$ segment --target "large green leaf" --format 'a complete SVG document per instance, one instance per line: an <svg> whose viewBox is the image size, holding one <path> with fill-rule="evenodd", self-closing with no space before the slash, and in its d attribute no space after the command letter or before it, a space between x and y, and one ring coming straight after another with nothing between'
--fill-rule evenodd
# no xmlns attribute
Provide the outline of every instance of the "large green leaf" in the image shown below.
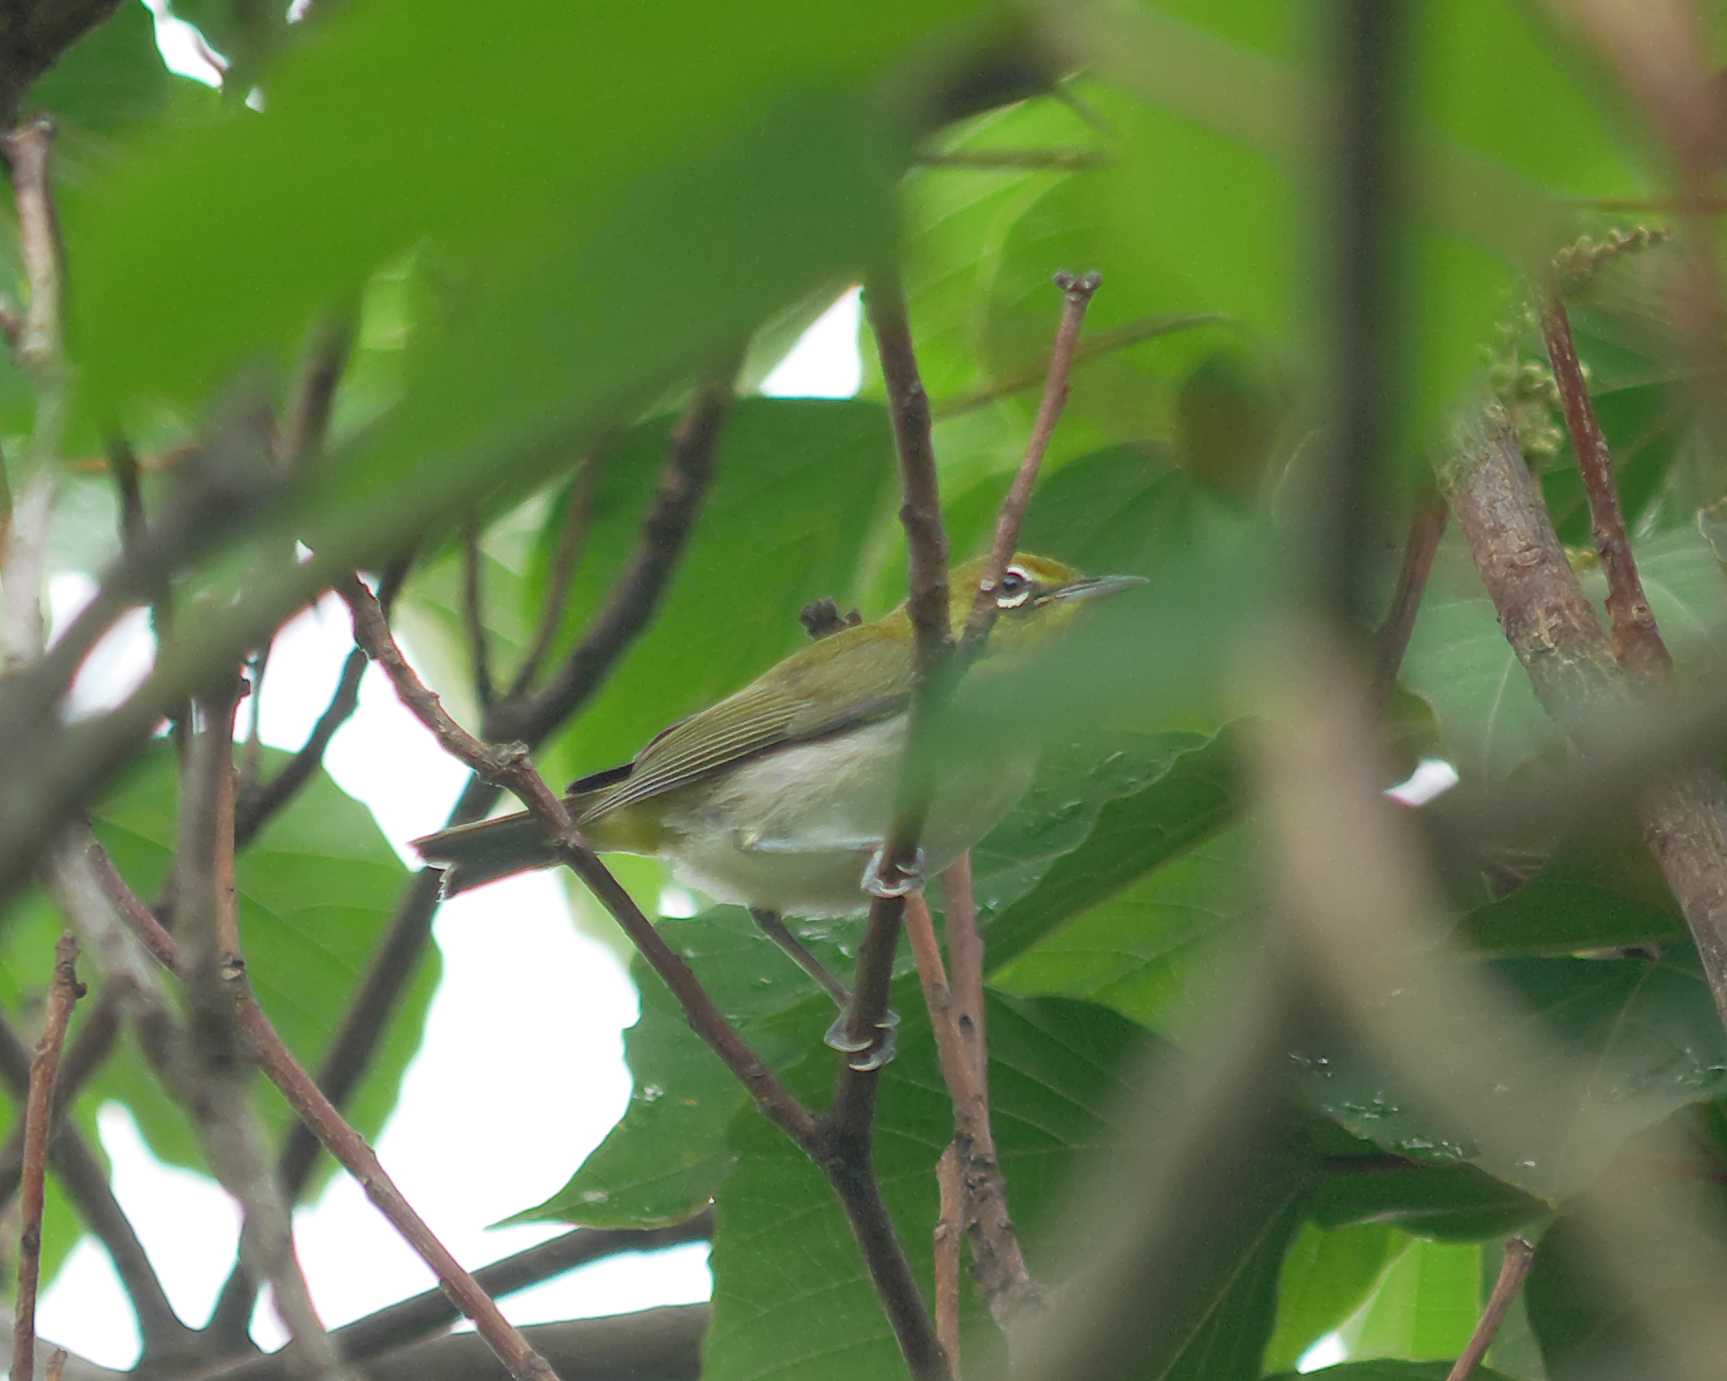
<svg viewBox="0 0 1727 1381"><path fill-rule="evenodd" d="M1542 1217L1549 1211L1544 1203L1470 1166L1449 1166L1391 1161L1381 1156L1338 1156L1327 1160L1327 1173L1315 1193L1310 1209L1317 1224L1327 1227L1361 1224L1384 1224L1414 1235L1445 1240L1480 1240L1501 1236Z"/></svg>
<svg viewBox="0 0 1727 1381"><path fill-rule="evenodd" d="M1455 1357L1468 1342L1479 1317L1482 1246L1472 1243L1444 1243L1415 1237L1404 1241L1392 1253L1391 1264L1362 1309L1341 1331L1350 1355L1418 1360Z"/></svg>
<svg viewBox="0 0 1727 1381"><path fill-rule="evenodd" d="M817 1169L759 1118L745 1117L733 1126L739 1163L718 1201L714 1251L715 1315L707 1340L704 1375L725 1379L820 1375L838 1380L902 1376L902 1364L844 1217ZM1046 1233L1060 1229L1071 1178L1109 1154L1120 1135L1123 1061L1141 1044L1136 1028L1101 1008L1069 1002L1022 1003L990 1000L993 1116L1014 1217L1034 1263ZM1292 1185L1251 1226L1247 1241L1224 1243L1194 1270L1206 1278L1197 1316L1160 1343L1135 1376L1226 1380L1258 1377L1260 1352L1270 1331L1277 1263L1296 1222ZM952 1115L922 1016L907 1016L901 1053L881 1087L875 1153L877 1176L915 1272L927 1288L930 1277L930 1231L936 1216L935 1160L951 1135ZM967 1366L986 1376L1000 1367L999 1343L968 1300ZM818 1092L831 1081L831 1063L823 1059L799 1067L800 1084Z"/></svg>
<svg viewBox="0 0 1727 1381"><path fill-rule="evenodd" d="M1532 878L1501 899L1473 909L1464 918L1459 932L1477 951L1495 954L1567 954L1590 950L1685 942L1689 932L1645 853L1633 858L1629 847L1605 849L1593 839L1565 849Z"/></svg>
<svg viewBox="0 0 1727 1381"><path fill-rule="evenodd" d="M1267 1368L1293 1367L1316 1342L1339 1327L1351 1315L1380 1278L1393 1251L1392 1230L1376 1224L1327 1231L1309 1224L1302 1228L1285 1255L1277 1287L1278 1309L1276 1327L1263 1362Z"/></svg>
<svg viewBox="0 0 1727 1381"><path fill-rule="evenodd" d="M1500 629L1494 608L1459 543L1448 539L1421 610L1403 668L1403 683L1433 706L1448 757L1467 781L1500 780L1560 739L1558 731L1538 705L1528 679ZM1637 559L1651 606L1676 657L1683 663L1689 653L1703 653L1713 637L1727 603L1715 558L1691 527L1662 534L1638 547ZM1582 572L1583 588L1598 605L1605 595L1604 577L1593 567Z"/></svg>
<svg viewBox="0 0 1727 1381"><path fill-rule="evenodd" d="M1630 1137L1681 1107L1720 1095L1727 1086L1727 1042L1695 955L1681 950L1658 959L1513 958L1470 967L1456 977L1498 987L1498 1001L1515 1000L1553 1053L1531 1065L1470 1066L1441 1030L1433 1033L1432 1059L1451 1063L1447 1077L1468 1098L1474 1121L1470 1126L1427 1112L1401 1090L1399 1078L1341 1038L1322 1038L1294 1055L1296 1084L1315 1105L1349 1130L1398 1155L1433 1165L1473 1164L1538 1198L1555 1199L1588 1182ZM1383 998L1391 1012L1418 999L1413 985ZM1465 1008L1447 1015L1461 1026L1487 1019ZM1520 1110L1514 1122L1497 1115L1500 1108Z"/></svg>
<svg viewBox="0 0 1727 1381"><path fill-rule="evenodd" d="M240 925L252 985L281 1036L304 1065L316 1069L384 933L408 873L364 808L318 774L236 862ZM96 831L129 883L145 898L158 896L168 877L176 844L177 791L175 754L160 742L125 781L92 812ZM95 1110L106 1100L118 1100L131 1111L154 1154L175 1164L203 1168L197 1140L180 1107L163 1093L140 1053L124 1041L79 1099L79 1116L93 1131ZM394 1103L404 1069L419 1043L427 1006L437 981L438 962L431 956L410 984L346 1113L364 1135L376 1134ZM60 923L51 905L37 897L18 910L0 942L0 983L10 1004L21 988L38 983ZM280 1136L295 1119L280 1098L268 1093L257 1100L259 1113L271 1135ZM266 752L265 771L279 768L286 754Z"/></svg>

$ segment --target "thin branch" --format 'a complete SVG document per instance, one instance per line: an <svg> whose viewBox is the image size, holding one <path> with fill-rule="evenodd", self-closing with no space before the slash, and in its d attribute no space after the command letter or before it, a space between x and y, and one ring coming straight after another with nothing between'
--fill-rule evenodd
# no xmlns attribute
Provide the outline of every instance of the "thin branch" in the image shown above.
<svg viewBox="0 0 1727 1381"><path fill-rule="evenodd" d="M59 1064L72 1007L85 991L76 974L77 941L68 933L63 933L56 946L53 978L48 993L43 1027L31 1064L25 1122L20 1239L12 1369L12 1381L34 1381L35 1312L40 1270L42 1217L45 1195L45 1175Z"/></svg>
<svg viewBox="0 0 1727 1381"><path fill-rule="evenodd" d="M1063 310L1050 355L1044 391L1023 458L999 509L985 573L976 590L961 644L974 652L983 645L998 611L995 592L1018 544L1019 533L1032 496L1041 464L1068 397L1069 381L1086 313L1102 277L1095 271L1079 275L1060 271L1053 280L1063 295Z"/></svg>
<svg viewBox="0 0 1727 1381"><path fill-rule="evenodd" d="M1443 498L1434 492L1422 495L1415 504L1405 542L1401 568L1389 608L1374 637L1377 666L1376 689L1382 703L1394 688L1412 634L1440 540L1448 522L1449 510Z"/></svg>
<svg viewBox="0 0 1727 1381"><path fill-rule="evenodd" d="M86 1082L102 1068L112 1053L121 1028L121 1004L116 998L116 987L110 986L100 991L76 1036L72 1038L61 1064L49 1133L51 1146L64 1128L66 1111ZM24 1152L24 1128L20 1124L0 1151L0 1205L5 1205L18 1190L22 1179Z"/></svg>
<svg viewBox="0 0 1727 1381"><path fill-rule="evenodd" d="M271 1281L275 1306L303 1364L319 1375L340 1372L340 1358L314 1307L293 1244L291 1212L271 1174L264 1138L250 1099L250 1082L228 993L231 973L244 973L238 930L234 870L234 795L233 734L239 687L232 683L196 701L199 725L186 760L176 878L181 972L188 985L191 1008L183 1078L176 1089L191 1114L216 1177L241 1206L240 1250L255 1276Z"/></svg>
<svg viewBox="0 0 1727 1381"><path fill-rule="evenodd" d="M592 515L593 494L599 457L597 453L579 462L572 477L566 500L564 520L548 578L546 597L541 607L538 627L506 696L510 701L520 698L529 691L562 628L570 591L581 557Z"/></svg>
<svg viewBox="0 0 1727 1381"><path fill-rule="evenodd" d="M219 970L234 1024L248 1053L318 1139L355 1178L371 1200L438 1277L445 1292L475 1327L514 1381L558 1381L554 1373L505 1318L473 1278L443 1246L403 1196L363 1138L343 1118L286 1047L253 995L244 961L237 958ZM163 944L163 966L186 981L190 976L187 958L171 935L153 933L146 923L138 937L148 945ZM132 892L115 912L128 927L139 926L152 913Z"/></svg>
<svg viewBox="0 0 1727 1381"><path fill-rule="evenodd" d="M1512 1236L1505 1244L1501 1267L1487 1303L1469 1342L1447 1375L1447 1381L1467 1381L1491 1345L1506 1314L1521 1288L1533 1264L1535 1246L1522 1236Z"/></svg>
<svg viewBox="0 0 1727 1381"><path fill-rule="evenodd" d="M0 137L0 148L9 164L18 218L20 247L30 293L19 344L19 354L26 367L39 373L57 369L61 361L62 279L61 244L50 184L50 167L55 127L45 116L33 117Z"/></svg>
<svg viewBox="0 0 1727 1381"><path fill-rule="evenodd" d="M483 713L494 701L494 687L491 670L490 641L485 622L481 567L483 558L480 546L480 523L478 517L470 515L462 530L463 615L472 665L472 677L476 700Z"/></svg>
<svg viewBox="0 0 1727 1381"><path fill-rule="evenodd" d="M331 700L294 756L270 779L241 794L236 807L235 833L237 849L244 849L278 811L284 808L321 768L324 756L335 735L356 711L367 658L358 647L347 656ZM405 558L389 567L381 578L378 598L387 614L406 579L409 563Z"/></svg>
<svg viewBox="0 0 1727 1381"><path fill-rule="evenodd" d="M547 786L522 744L495 750L470 734L446 712L438 695L430 690L407 663L372 593L356 577L337 589L352 611L355 640L384 671L404 704L437 739L443 748L482 777L508 789L535 815L558 846L564 863L581 877L680 1001L689 1022L753 1096L765 1114L806 1150L817 1144L815 1119L778 1079L718 1009L686 964L669 946L581 838L562 799Z"/></svg>
<svg viewBox="0 0 1727 1381"><path fill-rule="evenodd" d="M927 906L920 896L907 899L906 923L931 1019L942 1075L953 1103L955 1127L953 1147L961 1169L967 1227L976 1277L998 1326L1009 1335L1028 1309L1036 1306L1042 1296L1030 1274L1009 1213L979 1068L966 1034L962 1031Z"/></svg>
<svg viewBox="0 0 1727 1381"><path fill-rule="evenodd" d="M943 874L944 924L951 975L955 1020L968 1051L987 1105L988 1089L987 1033L984 994L984 945L977 921L970 851L961 854Z"/></svg>
<svg viewBox="0 0 1727 1381"><path fill-rule="evenodd" d="M580 642L537 693L496 703L482 725L486 737L494 742L518 739L535 744L589 700L621 657L646 626L679 564L712 478L720 437L733 401L734 358L697 390L672 434L657 494L644 522L642 536L628 566L620 573L610 598Z"/></svg>
<svg viewBox="0 0 1727 1381"><path fill-rule="evenodd" d="M1230 324L1230 318L1217 314L1187 314L1144 318L1093 335L1075 350L1073 363L1076 367L1107 354L1172 333L1204 326ZM1008 375L982 389L934 404L932 415L936 421L944 421L987 406L1003 398L1033 387L1047 379L1047 367L1041 363Z"/></svg>
<svg viewBox="0 0 1727 1381"><path fill-rule="evenodd" d="M1601 559L1608 586L1607 605L1615 657L1639 680L1664 684L1671 676L1672 660L1658 630L1638 573L1615 482L1609 448L1596 418L1563 302L1555 286L1543 301L1541 317L1544 338L1591 511L1594 542Z"/></svg>
<svg viewBox="0 0 1727 1381"><path fill-rule="evenodd" d="M556 1277L585 1264L625 1252L650 1251L711 1237L712 1212L705 1212L682 1223L655 1229L576 1229L474 1271L475 1280L495 1299ZM332 1332L346 1360L361 1361L397 1350L445 1329L460 1316L443 1290L434 1289L398 1302ZM248 1360L214 1374L208 1381L291 1381L286 1358L275 1354Z"/></svg>
<svg viewBox="0 0 1727 1381"><path fill-rule="evenodd" d="M960 1323L960 1260L966 1225L961 1162L955 1145L950 1143L939 1158L936 1169L939 1197L938 1220L933 1232L935 1323L938 1338L956 1375L962 1374Z"/></svg>

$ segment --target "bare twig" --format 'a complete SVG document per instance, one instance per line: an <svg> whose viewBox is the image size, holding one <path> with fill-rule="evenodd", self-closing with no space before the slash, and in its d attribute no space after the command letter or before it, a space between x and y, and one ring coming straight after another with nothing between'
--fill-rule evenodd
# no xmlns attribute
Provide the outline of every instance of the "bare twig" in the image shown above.
<svg viewBox="0 0 1727 1381"><path fill-rule="evenodd" d="M966 1045L987 1104L988 1090L987 1035L984 995L984 946L977 919L969 850L958 857L943 874L944 924L951 975L955 1022Z"/></svg>
<svg viewBox="0 0 1727 1381"><path fill-rule="evenodd" d="M294 756L270 779L242 792L236 803L236 849L244 849L276 813L285 807L316 774L334 736L356 711L367 658L357 647L346 658L331 700ZM403 560L393 564L381 577L378 596L381 605L387 614L406 579L409 561Z"/></svg>
<svg viewBox="0 0 1727 1381"><path fill-rule="evenodd" d="M707 1211L685 1222L658 1229L576 1229L474 1271L475 1279L494 1299L553 1278L575 1268L621 1252L653 1250L708 1238L712 1232L712 1214ZM459 1316L443 1291L434 1289L398 1302L331 1333L349 1361L360 1361L391 1352L443 1330ZM238 1363L216 1372L208 1381L291 1381L285 1358L274 1354Z"/></svg>
<svg viewBox="0 0 1727 1381"><path fill-rule="evenodd" d="M1447 1375L1447 1381L1467 1381L1491 1345L1506 1313L1515 1299L1533 1263L1535 1247L1522 1236L1513 1236L1506 1241L1500 1271L1479 1321L1467 1345Z"/></svg>
<svg viewBox="0 0 1727 1381"><path fill-rule="evenodd" d="M489 637L485 624L481 567L483 559L480 544L480 525L478 517L471 515L462 530L463 613L472 665L472 675L476 701L484 713L494 700Z"/></svg>
<svg viewBox="0 0 1727 1381"><path fill-rule="evenodd" d="M1389 608L1376 633L1377 690L1382 702L1394 687L1407 650L1441 537L1447 524L1449 510L1443 498L1434 492L1419 497L1412 512L1397 584Z"/></svg>
<svg viewBox="0 0 1727 1381"><path fill-rule="evenodd" d="M183 1078L176 1089L192 1115L213 1171L242 1209L240 1247L254 1274L271 1282L276 1307L297 1355L319 1376L340 1372L340 1358L315 1310L294 1248L290 1210L271 1174L263 1134L250 1100L249 1078L229 997L230 974L244 974L238 929L234 871L234 794L233 735L238 686L231 684L200 698L195 705L200 722L187 755L176 878L181 969L192 999Z"/></svg>
<svg viewBox="0 0 1727 1381"><path fill-rule="evenodd" d="M673 952L628 895L580 838L564 801L547 787L522 744L495 750L470 734L449 715L437 694L429 689L406 662L373 595L356 577L337 589L353 613L355 640L384 671L406 707L432 732L444 749L481 776L507 788L536 816L560 849L564 862L587 884L679 1000L691 1025L749 1090L765 1114L806 1150L816 1144L815 1120L777 1078L724 1017L682 959Z"/></svg>
<svg viewBox="0 0 1727 1381"><path fill-rule="evenodd" d="M1606 603L1615 657L1641 681L1664 683L1671 674L1672 660L1658 630L1643 589L1617 493L1609 448L1597 420L1573 339L1568 316L1556 286L1543 301L1541 317L1544 338L1591 512L1594 540L1609 585Z"/></svg>
<svg viewBox="0 0 1727 1381"><path fill-rule="evenodd" d="M935 1323L938 1338L956 1375L962 1374L960 1326L960 1260L966 1225L961 1163L956 1146L950 1142L939 1158L936 1170L939 1196L938 1220L933 1232Z"/></svg>
<svg viewBox="0 0 1727 1381"><path fill-rule="evenodd" d="M115 999L120 984L103 987L70 1044L61 1063L49 1131L50 1147L63 1130L66 1110L86 1082L102 1068L113 1051L121 1026L121 1003ZM24 1128L20 1125L12 1132L0 1154L0 1205L8 1203L21 1184L24 1150Z"/></svg>
<svg viewBox="0 0 1727 1381"><path fill-rule="evenodd" d="M62 1381L69 1358L69 1354L64 1348L55 1348L47 1359L46 1370L46 1381Z"/></svg>
<svg viewBox="0 0 1727 1381"><path fill-rule="evenodd" d="M60 1057L72 1008L85 991L76 974L77 943L69 933L63 933L56 946L53 979L49 987L42 1032L32 1058L25 1114L25 1136L21 1201L21 1223L12 1369L13 1381L34 1381L35 1311L40 1269L42 1219L47 1158Z"/></svg>
<svg viewBox="0 0 1727 1381"><path fill-rule="evenodd" d="M926 903L919 896L906 901L906 928L917 962L937 1048L941 1071L954 1106L955 1135L952 1149L959 1163L965 1200L965 1217L976 1276L997 1324L1009 1334L1041 1295L1029 1272L1009 1214L979 1064L959 1020Z"/></svg>
<svg viewBox="0 0 1727 1381"><path fill-rule="evenodd" d="M1174 316L1147 317L1095 334L1078 346L1074 354L1074 366L1078 366L1115 351L1172 333L1206 326L1230 324L1230 318L1217 314L1185 314ZM936 421L944 421L983 407L1043 382L1047 377L1047 366L1041 364L1010 374L983 389L934 404L932 415Z"/></svg>
<svg viewBox="0 0 1727 1381"><path fill-rule="evenodd" d="M362 1137L347 1123L289 1051L258 1004L250 985L243 960L222 965L220 976L235 1026L249 1055L334 1157L351 1173L377 1207L440 1279L441 1286L465 1317L470 1320L514 1381L557 1381L554 1373L499 1311L495 1303L439 1241L399 1191ZM126 926L139 928L140 936L170 972L189 980L188 959L172 936L151 927L154 917L130 889L115 911Z"/></svg>
<svg viewBox="0 0 1727 1381"><path fill-rule="evenodd" d="M61 358L62 283L60 238L50 185L50 163L55 129L46 116L29 119L0 138L0 146L9 164L18 216L20 246L30 293L18 351L26 366L38 372L57 368Z"/></svg>
<svg viewBox="0 0 1727 1381"><path fill-rule="evenodd" d="M1096 271L1078 275L1061 271L1053 280L1063 294L1063 310L1049 358L1045 388L1021 464L999 509L985 574L974 597L962 640L964 648L976 650L987 636L999 609L994 594L1018 544L1019 532L1034 489L1043 458L1068 397L1069 380L1086 312L1102 278Z"/></svg>
<svg viewBox="0 0 1727 1381"><path fill-rule="evenodd" d="M562 628L570 590L580 559L591 518L594 486L600 455L596 453L579 462L571 479L563 522L547 583L547 591L534 637L506 694L507 699L517 699L528 692Z"/></svg>

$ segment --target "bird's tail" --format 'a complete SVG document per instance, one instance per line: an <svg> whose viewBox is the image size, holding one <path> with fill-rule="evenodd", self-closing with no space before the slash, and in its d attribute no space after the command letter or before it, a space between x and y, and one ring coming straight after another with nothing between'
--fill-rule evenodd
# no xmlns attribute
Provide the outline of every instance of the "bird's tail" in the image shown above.
<svg viewBox="0 0 1727 1381"><path fill-rule="evenodd" d="M511 875L553 865L559 858L542 825L527 812L517 813L448 829L410 841L429 865L444 868L443 892L448 897Z"/></svg>

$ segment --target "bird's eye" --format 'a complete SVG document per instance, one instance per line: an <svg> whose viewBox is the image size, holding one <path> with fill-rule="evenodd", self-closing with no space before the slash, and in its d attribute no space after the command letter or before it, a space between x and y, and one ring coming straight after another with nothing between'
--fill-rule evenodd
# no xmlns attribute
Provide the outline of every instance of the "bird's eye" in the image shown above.
<svg viewBox="0 0 1727 1381"><path fill-rule="evenodd" d="M1011 609L1023 605L1032 593L1033 583L1024 570L1015 566L1010 566L1004 573L997 587L997 602L1000 609Z"/></svg>

